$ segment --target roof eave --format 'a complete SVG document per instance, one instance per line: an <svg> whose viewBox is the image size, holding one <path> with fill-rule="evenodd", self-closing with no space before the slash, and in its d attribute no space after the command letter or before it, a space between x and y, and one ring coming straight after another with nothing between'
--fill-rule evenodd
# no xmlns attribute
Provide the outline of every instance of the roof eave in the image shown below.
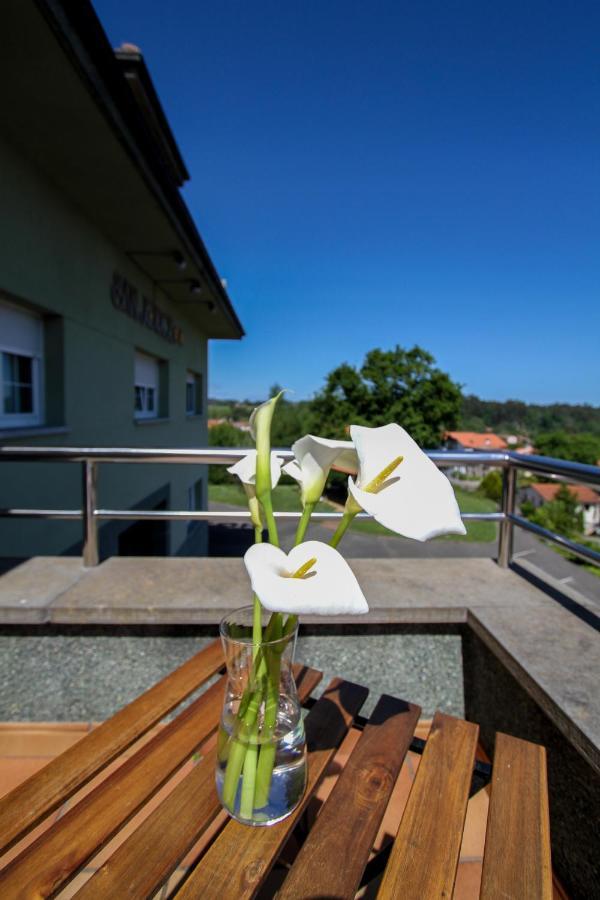
<svg viewBox="0 0 600 900"><path fill-rule="evenodd" d="M219 307L229 324L229 334L219 334L220 338L241 339L245 332L188 209L178 189L161 164L139 110L126 84L110 43L91 4L85 0L75 3L66 3L61 0L34 0L46 19L63 49L77 68L83 80L125 149L133 159L152 193L156 198L189 255L207 275Z"/></svg>

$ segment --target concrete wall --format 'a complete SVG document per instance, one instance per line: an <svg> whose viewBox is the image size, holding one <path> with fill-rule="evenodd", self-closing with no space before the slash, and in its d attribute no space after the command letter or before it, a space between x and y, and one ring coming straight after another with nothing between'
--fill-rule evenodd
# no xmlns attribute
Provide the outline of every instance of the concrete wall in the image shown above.
<svg viewBox="0 0 600 900"><path fill-rule="evenodd" d="M488 754L493 758L495 733L499 731L546 746L552 850L552 865L572 900L589 900L600 897L598 874L598 847L597 824L600 807L600 776L542 710L499 660L470 629L465 628L463 638L463 665L466 718L480 725L480 742ZM571 681L573 691L579 689L572 670L565 669L565 677Z"/></svg>
<svg viewBox="0 0 600 900"><path fill-rule="evenodd" d="M44 178L7 145L0 142L0 298L21 303L45 315L46 351L46 423L62 431L50 433L42 428L19 434L2 433L2 443L23 445L187 447L206 446L207 341L182 310L154 285L127 256L121 253ZM162 492L171 508L187 508L187 488L202 476L206 503L206 472L204 467L140 466L104 466L99 473L99 505L123 508L139 506L146 497ZM71 508L80 504L80 473L78 465L0 464L0 506ZM82 531L78 523L27 521L0 521L0 556L62 553L79 541ZM168 418L164 421L135 422L133 414L134 353L137 348L168 362ZM156 302L183 329L184 345L171 344L113 307L109 293L114 270L125 276L140 292ZM203 415L188 417L185 412L185 382L188 368L203 374L204 395ZM187 524L171 524L169 552L179 552L187 539ZM127 527L125 522L112 530L112 548L117 530Z"/></svg>

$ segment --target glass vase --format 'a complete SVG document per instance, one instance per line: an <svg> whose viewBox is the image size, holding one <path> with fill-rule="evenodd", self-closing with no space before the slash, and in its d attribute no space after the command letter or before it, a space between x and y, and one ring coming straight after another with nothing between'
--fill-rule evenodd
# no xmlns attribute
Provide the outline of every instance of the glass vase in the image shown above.
<svg viewBox="0 0 600 900"><path fill-rule="evenodd" d="M226 811L239 822L253 826L274 824L289 815L300 803L306 787L306 744L301 708L292 671L292 666L298 627L296 618L288 619L280 613L269 616L263 612L261 644L253 643L253 606L248 606L234 612L221 620L220 631L227 668L227 683L218 736L216 782L219 798Z"/></svg>

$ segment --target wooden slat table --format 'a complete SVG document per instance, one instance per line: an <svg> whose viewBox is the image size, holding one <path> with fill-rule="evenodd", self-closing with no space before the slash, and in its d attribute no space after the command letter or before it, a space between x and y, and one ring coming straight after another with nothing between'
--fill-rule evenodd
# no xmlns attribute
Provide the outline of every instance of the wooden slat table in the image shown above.
<svg viewBox="0 0 600 900"><path fill-rule="evenodd" d="M312 705L305 719L308 748L308 787L303 803L290 817L271 827L248 828L232 820L220 809L214 786L215 738L224 684L222 651L215 642L0 800L0 853L10 850L8 863L0 872L0 898L42 898L66 895L81 898L154 898L184 858L191 858L186 878L168 893L178 899L272 897L276 888L267 879L278 860L286 861L278 870L277 898L353 898L367 877L375 874L379 897L412 900L453 896L468 799L472 789L478 730L474 724L437 712L394 842L376 857L373 852L374 842L411 745L420 714L419 706L382 695L367 723L358 717L368 693L367 688L335 678L316 702L309 700L322 675L309 667L296 666L295 675L301 700ZM506 735L497 735L481 888L481 898L552 898L545 749ZM313 798L343 741L358 724L362 731L334 786L315 816ZM169 723L157 728L157 723L214 675L218 679ZM91 861L94 872L81 885L73 880ZM133 830L127 824L142 809L146 815ZM71 797L71 806L58 818L52 813Z"/></svg>

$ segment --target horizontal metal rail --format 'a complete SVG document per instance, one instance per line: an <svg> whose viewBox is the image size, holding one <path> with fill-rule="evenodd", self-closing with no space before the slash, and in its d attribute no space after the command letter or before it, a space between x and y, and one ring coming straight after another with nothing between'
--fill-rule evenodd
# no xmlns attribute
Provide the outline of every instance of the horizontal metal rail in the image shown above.
<svg viewBox="0 0 600 900"><path fill-rule="evenodd" d="M243 458L248 451L248 448L198 448L190 449L168 448L104 448L34 447L4 446L0 449L0 460L28 462L42 461L53 462L78 462L93 461L105 463L165 463L231 465ZM441 468L459 464L471 465L482 464L501 467L508 465L510 455L503 452L426 451L429 457ZM287 462L294 459L294 453L288 448L273 448L273 452Z"/></svg>
<svg viewBox="0 0 600 900"><path fill-rule="evenodd" d="M82 509L42 509L0 508L0 517L15 518L82 520L84 531L83 554L85 566L98 563L97 522L108 520L144 521L205 521L244 522L250 519L249 511L126 510L97 508L97 464L138 464L231 465L243 458L247 450L243 448L168 449L158 448L34 447L2 446L0 450L0 462L76 462L82 465ZM554 543L582 559L600 565L600 553L545 529L515 514L516 482L517 469L531 472L562 482L573 482L594 486L600 485L600 467L533 455L524 455L511 451L490 452L427 450L430 459L440 468L456 466L480 466L500 468L503 472L503 491L501 511L493 513L462 513L462 520L500 522L498 561L502 566L508 566L512 559L513 529L515 525ZM313 513L314 520L334 520L341 518L341 511ZM301 512L275 512L276 518L283 520L299 519ZM273 451L285 461L293 459L293 452L285 447ZM363 512L358 518L371 518Z"/></svg>
<svg viewBox="0 0 600 900"><path fill-rule="evenodd" d="M240 522L250 521L250 512L245 510L233 511L187 511L94 509L94 516L99 520L185 521L192 520L200 521L217 520ZM15 518L40 518L73 520L82 519L82 510L51 510L8 508L0 508L0 517ZM461 513L461 519L469 521L480 521L499 522L504 520L504 513ZM343 513L332 508L332 512L313 512L310 521L317 520L323 521L341 519ZM274 511L275 518L283 520L297 520L302 516L300 511ZM356 519L371 519L370 515L366 513L358 513Z"/></svg>
<svg viewBox="0 0 600 900"><path fill-rule="evenodd" d="M600 553L575 542L540 526L523 517L516 515L510 515L510 521L514 524L544 539L552 541L566 550L582 559L593 563L600 566Z"/></svg>

